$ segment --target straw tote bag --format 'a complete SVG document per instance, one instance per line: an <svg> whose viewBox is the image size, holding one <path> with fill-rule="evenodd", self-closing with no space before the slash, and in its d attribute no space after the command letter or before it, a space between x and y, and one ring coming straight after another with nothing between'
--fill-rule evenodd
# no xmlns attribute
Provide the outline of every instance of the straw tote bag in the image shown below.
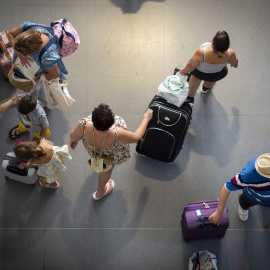
<svg viewBox="0 0 270 270"><path fill-rule="evenodd" d="M30 92L30 91L35 85L36 80L37 78L35 76L36 72L40 69L39 65L37 65L35 61L30 62L31 66L29 67L24 67L21 62L19 57L16 57L8 74L8 77L11 84L17 88L25 92Z"/></svg>

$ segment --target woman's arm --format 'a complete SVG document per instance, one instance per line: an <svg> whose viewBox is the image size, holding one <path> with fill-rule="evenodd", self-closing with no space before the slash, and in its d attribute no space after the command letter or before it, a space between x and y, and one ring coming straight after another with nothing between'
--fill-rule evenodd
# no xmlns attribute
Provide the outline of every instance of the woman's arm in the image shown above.
<svg viewBox="0 0 270 270"><path fill-rule="evenodd" d="M22 34L22 28L23 24L20 25L16 27L11 29L12 30L6 31L6 34L12 47L14 48L14 41L15 37L19 35L21 32ZM18 53L15 50L16 54Z"/></svg>
<svg viewBox="0 0 270 270"><path fill-rule="evenodd" d="M144 115L141 123L137 129L134 133L123 129L121 131L119 128L118 133L118 144L122 144L135 143L139 141L141 139L145 132L147 126L149 122L152 117L153 111L150 109L148 109L145 113Z"/></svg>
<svg viewBox="0 0 270 270"><path fill-rule="evenodd" d="M237 68L238 66L238 58L237 58L235 53L232 49L231 51L231 58L229 62L231 66L232 67L233 67Z"/></svg>
<svg viewBox="0 0 270 270"><path fill-rule="evenodd" d="M186 75L188 74L196 68L197 68L202 61L203 59L202 54L203 56L203 53L202 48L199 48L195 53L193 56L186 65L185 67L180 70L180 74L182 75Z"/></svg>
<svg viewBox="0 0 270 270"><path fill-rule="evenodd" d="M49 80L47 81L58 78L60 76L60 72L57 65L53 66L55 67L50 68L46 68L44 69L48 72L44 74L46 75L45 76L46 80Z"/></svg>
<svg viewBox="0 0 270 270"><path fill-rule="evenodd" d="M77 124L74 129L74 130L70 132L70 147L73 149L75 149L78 143L78 141L80 141L83 137L83 126L79 123L77 123Z"/></svg>

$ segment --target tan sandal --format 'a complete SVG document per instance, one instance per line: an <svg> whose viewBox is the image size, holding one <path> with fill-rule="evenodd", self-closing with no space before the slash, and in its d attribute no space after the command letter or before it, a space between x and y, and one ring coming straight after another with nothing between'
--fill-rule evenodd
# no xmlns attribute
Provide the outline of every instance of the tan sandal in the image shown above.
<svg viewBox="0 0 270 270"><path fill-rule="evenodd" d="M56 189L59 187L59 183L57 181L53 182L58 184L55 186L51 184L47 183L46 182L45 178L44 177L39 179L39 183L43 188L47 188Z"/></svg>

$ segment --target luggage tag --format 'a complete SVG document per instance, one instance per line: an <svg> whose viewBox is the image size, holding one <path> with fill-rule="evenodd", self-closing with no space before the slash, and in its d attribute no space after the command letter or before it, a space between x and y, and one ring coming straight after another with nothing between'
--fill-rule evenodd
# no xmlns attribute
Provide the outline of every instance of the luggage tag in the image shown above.
<svg viewBox="0 0 270 270"><path fill-rule="evenodd" d="M202 214L200 209L196 209L198 210L195 210L196 215L199 219L201 221L203 220L201 218Z"/></svg>

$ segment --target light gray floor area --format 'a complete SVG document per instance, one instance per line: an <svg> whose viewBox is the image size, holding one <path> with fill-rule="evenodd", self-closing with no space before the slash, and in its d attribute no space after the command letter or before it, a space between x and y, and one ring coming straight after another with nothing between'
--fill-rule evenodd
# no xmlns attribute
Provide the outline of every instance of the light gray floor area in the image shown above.
<svg viewBox="0 0 270 270"><path fill-rule="evenodd" d="M242 169L249 160L269 150L270 118L269 70L270 56L269 17L270 1L262 0L191 0L187 1L177 0L46 0L1 0L1 13L0 20L1 30L10 29L26 21L30 21L48 25L52 21L64 17L71 21L81 37L81 44L76 52L63 60L68 70L69 91L76 100L74 107L65 112L60 109L46 110L50 122L51 140L60 146L69 142L69 133L80 118L88 116L96 105L102 102L109 104L115 113L125 119L130 130L135 131L149 102L156 93L158 85L172 72L175 66L183 67L202 42L211 41L217 30L225 30L230 34L231 44L239 59L239 67L235 69L230 67L228 76L217 84L212 92L204 96L197 93L191 124L182 151L173 164L167 164L140 156L135 152L135 145L131 145L132 155L129 161L115 168L112 177L117 184L112 194L98 202L92 201L92 194L97 188L97 174L91 172L87 164L88 156L81 143L75 151L70 150L73 159L66 162L67 172L60 174L60 186L58 190L44 190L38 184L34 187L5 179L1 171L0 176L0 269L38 270L85 269L102 270L150 269L161 270L188 269L188 259L194 252L207 249L217 255L219 270L270 270L269 244L270 240L270 229L264 228L270 221L269 208L257 206L251 209L249 220L244 223L239 220L236 211L239 192L231 193L227 203L230 225L224 239L198 240L187 243L183 241L180 221L184 206L192 202L217 199L222 185ZM9 112L0 114L1 157L11 150L15 142L8 139L8 132L18 121L16 110L12 108ZM15 92L14 88L0 76L0 99L3 103ZM24 140L31 135L23 135Z"/></svg>

